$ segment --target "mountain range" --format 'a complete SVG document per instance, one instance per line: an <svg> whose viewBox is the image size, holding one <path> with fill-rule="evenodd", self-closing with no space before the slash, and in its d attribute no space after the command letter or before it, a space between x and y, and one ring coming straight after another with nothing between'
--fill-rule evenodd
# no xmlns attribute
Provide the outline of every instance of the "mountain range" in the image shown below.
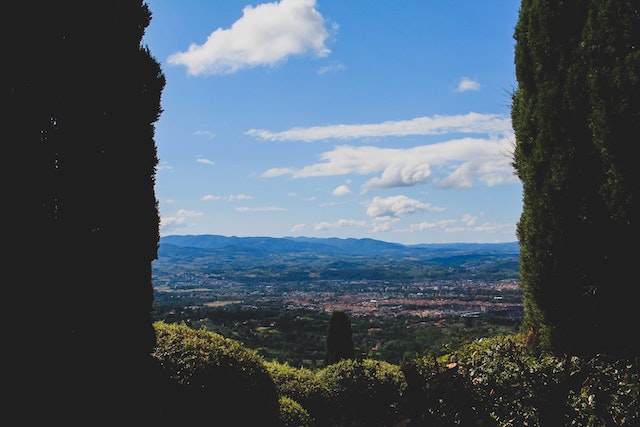
<svg viewBox="0 0 640 427"><path fill-rule="evenodd" d="M308 256L348 258L354 257L396 259L408 258L427 259L447 257L500 255L509 256L519 256L519 242L489 243L441 243L406 245L367 238L353 238L275 237L242 237L205 234L203 235L168 235L160 238L159 257L182 254L206 252L210 254L217 253L227 256L235 254L251 257L289 256L293 257Z"/></svg>

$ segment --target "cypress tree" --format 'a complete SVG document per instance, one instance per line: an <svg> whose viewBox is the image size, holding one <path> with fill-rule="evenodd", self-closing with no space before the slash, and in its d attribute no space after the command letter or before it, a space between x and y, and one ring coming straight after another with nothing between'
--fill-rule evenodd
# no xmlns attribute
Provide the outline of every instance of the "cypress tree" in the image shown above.
<svg viewBox="0 0 640 427"><path fill-rule="evenodd" d="M341 310L334 310L330 318L326 338L326 354L325 361L327 365L333 364L343 359L353 359L355 356L354 344L353 344L351 323L346 313Z"/></svg>
<svg viewBox="0 0 640 427"><path fill-rule="evenodd" d="M150 390L149 381L155 377L151 355L156 340L151 317L153 299L151 264L157 255L159 218L154 186L157 160L153 126L161 113L160 100L165 81L159 65L141 41L152 15L142 0L119 0L107 2L11 2L3 6L2 46L8 66L2 80L3 128L5 135L5 163L11 172L3 184L8 205L16 208L10 212L9 244L12 249L8 264L19 279L12 282L8 301L19 314L10 341L18 353L12 358L16 404L13 408L27 425L30 417L44 416L50 421L96 423L91 419L152 418L155 410L146 397Z"/></svg>
<svg viewBox="0 0 640 427"><path fill-rule="evenodd" d="M601 352L620 354L638 353L638 342L630 337L620 340L616 329L631 325L634 320L629 302L631 268L629 247L637 241L637 174L630 166L631 147L628 138L640 131L640 82L639 78L640 16L633 1L596 1L550 2L542 0L523 0L514 34L517 89L513 94L512 117L516 138L513 164L523 184L523 211L516 230L521 247L520 278L525 295L525 316L523 327L535 333L543 346L560 354L587 354Z"/></svg>

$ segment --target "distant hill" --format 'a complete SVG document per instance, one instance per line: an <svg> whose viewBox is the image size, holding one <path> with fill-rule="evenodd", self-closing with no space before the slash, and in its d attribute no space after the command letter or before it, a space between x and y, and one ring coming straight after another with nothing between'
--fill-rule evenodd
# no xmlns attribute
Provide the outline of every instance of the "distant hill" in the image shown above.
<svg viewBox="0 0 640 427"><path fill-rule="evenodd" d="M274 238L270 237L244 237L212 235L170 235L160 238L158 259L154 261L154 273L156 277L189 274L224 277L245 283L249 281L294 282L307 282L312 278L328 280L382 280L411 281L432 279L463 280L484 280L491 281L516 278L519 270L519 246L517 242L479 244L469 243L405 245L366 238L360 239L293 237Z"/></svg>
<svg viewBox="0 0 640 427"><path fill-rule="evenodd" d="M425 259L487 255L519 255L519 242L491 243L459 243L404 245L367 238L345 238L285 237L281 238L265 237L244 237L213 235L169 235L160 238L160 255L190 252L194 253L193 249L206 250L210 253L217 252L227 255L238 254L260 257L270 255L299 257L311 255L325 257L356 257L393 259L412 258Z"/></svg>

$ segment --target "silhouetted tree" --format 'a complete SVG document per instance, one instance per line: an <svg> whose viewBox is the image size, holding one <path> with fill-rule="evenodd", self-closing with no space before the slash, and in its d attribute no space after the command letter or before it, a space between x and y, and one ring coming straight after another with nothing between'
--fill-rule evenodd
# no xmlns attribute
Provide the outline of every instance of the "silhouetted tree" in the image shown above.
<svg viewBox="0 0 640 427"><path fill-rule="evenodd" d="M552 2L541 0L523 0L515 33L515 63L518 86L513 96L512 119L516 137L514 166L523 184L523 210L517 229L521 250L520 260L521 282L525 295L525 311L524 328L535 332L542 345L560 354L595 353L640 354L640 341L630 337L621 339L615 331L637 323L630 279L635 273L633 248L638 240L638 168L633 166L633 139L640 131L640 17L637 0L619 0Z"/></svg>
<svg viewBox="0 0 640 427"><path fill-rule="evenodd" d="M165 81L159 65L141 41L152 15L142 0L119 0L106 2L11 2L3 5L2 48L5 63L2 80L4 163L8 174L3 181L10 251L6 261L14 276L6 301L21 317L13 317L11 368L16 406L23 423L30 424L30 417L45 416L48 421L81 422L88 425L111 419L151 417L156 409L146 397L155 371L150 354L156 342L151 317L153 298L151 264L157 255L159 218L154 189L157 158L153 127L161 113L160 100Z"/></svg>
<svg viewBox="0 0 640 427"><path fill-rule="evenodd" d="M335 363L343 359L353 359L355 355L352 333L351 323L346 313L341 310L334 310L330 318L326 338L326 354L325 361L327 365Z"/></svg>

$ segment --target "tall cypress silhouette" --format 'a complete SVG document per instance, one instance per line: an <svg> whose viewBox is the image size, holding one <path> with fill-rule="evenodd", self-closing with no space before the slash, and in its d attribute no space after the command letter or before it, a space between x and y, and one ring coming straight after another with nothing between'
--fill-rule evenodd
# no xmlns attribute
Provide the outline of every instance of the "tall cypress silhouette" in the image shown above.
<svg viewBox="0 0 640 427"><path fill-rule="evenodd" d="M330 318L326 338L326 356L325 361L327 365L335 363L343 359L353 359L355 355L351 324L347 314L341 310L334 310Z"/></svg>
<svg viewBox="0 0 640 427"><path fill-rule="evenodd" d="M637 324L634 302L629 296L635 271L633 246L638 242L638 169L634 164L634 145L629 138L640 133L640 18L637 1L621 0L558 2L523 0L515 33L515 62L518 87L513 97L512 119L517 141L513 163L523 184L523 210L517 230L521 248L520 263L520 279L524 292L525 315L524 328L535 333L543 346L561 354L607 353L627 356L640 354L639 340L619 335L616 331Z"/></svg>
<svg viewBox="0 0 640 427"><path fill-rule="evenodd" d="M3 183L10 220L8 265L16 274L7 301L14 311L11 339L14 406L26 425L32 416L88 425L98 420L150 418L156 410L147 398L153 366L150 354L156 342L152 320L153 291L151 281L151 263L157 256L159 216L154 186L157 158L153 127L161 113L160 99L166 81L158 63L141 41L152 14L141 0L120 0L105 2L11 2L3 7L2 48L7 65L2 78L4 157L9 173Z"/></svg>

